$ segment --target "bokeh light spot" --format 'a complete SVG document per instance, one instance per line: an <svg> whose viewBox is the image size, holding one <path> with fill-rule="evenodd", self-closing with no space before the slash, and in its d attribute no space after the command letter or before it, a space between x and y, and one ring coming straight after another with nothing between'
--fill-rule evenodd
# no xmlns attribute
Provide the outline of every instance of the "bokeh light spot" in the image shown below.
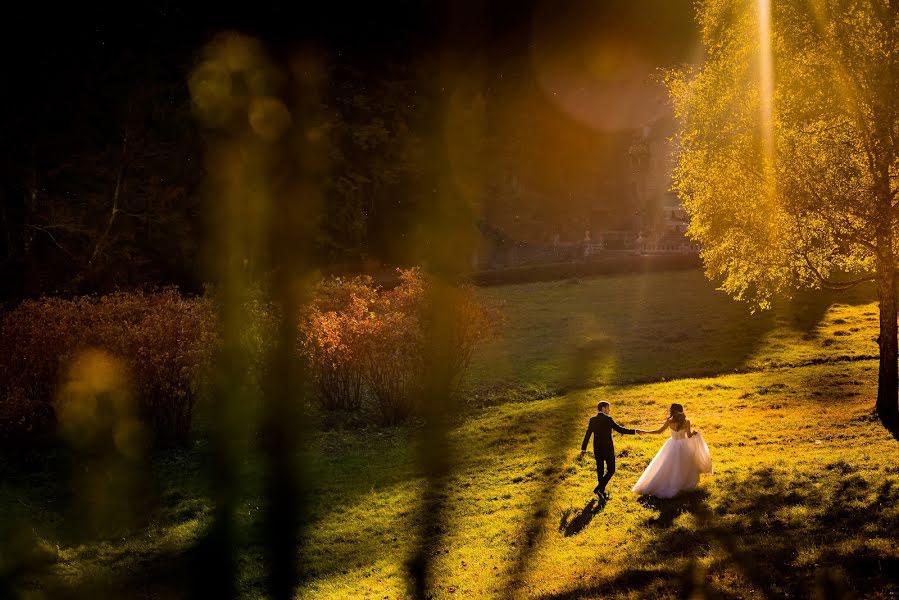
<svg viewBox="0 0 899 600"><path fill-rule="evenodd" d="M260 137L268 141L277 140L291 124L291 116L289 111L280 100L270 97L253 98L249 106L249 122L254 132Z"/></svg>

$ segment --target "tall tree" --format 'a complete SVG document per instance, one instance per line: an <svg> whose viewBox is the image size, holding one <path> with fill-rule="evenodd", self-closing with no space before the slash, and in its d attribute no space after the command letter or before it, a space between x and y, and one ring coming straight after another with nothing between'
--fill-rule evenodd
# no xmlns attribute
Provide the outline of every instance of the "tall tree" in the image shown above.
<svg viewBox="0 0 899 600"><path fill-rule="evenodd" d="M4 158L2 170L3 208L0 218L2 256L0 273L19 284L7 291L27 295L49 291L70 292L91 291L117 285L173 279L181 283L188 279L195 249L197 203L191 193L202 174L199 167L200 140L189 112L185 86L179 82L168 82L141 63L136 69L148 78L140 86L130 81L101 88L105 94L86 84L90 94L72 99L80 105L79 117L45 125L55 110L32 108L29 117L14 124L0 151ZM123 70L134 67L134 61L123 61L115 66ZM86 74L79 79L91 84L97 76Z"/></svg>
<svg viewBox="0 0 899 600"><path fill-rule="evenodd" d="M700 67L672 72L667 80L681 128L677 138L679 152L674 183L692 219L689 234L701 243L707 276L721 281L723 290L760 308L768 307L773 296L803 287L844 289L863 281L876 281L880 306L880 359L876 410L883 425L899 440L899 403L897 399L897 274L899 157L899 0L706 0L698 5L706 59Z"/></svg>
<svg viewBox="0 0 899 600"><path fill-rule="evenodd" d="M416 203L414 187L424 168L421 146L425 122L425 106L424 85L409 66L400 64L379 65L377 72L355 64L352 57L336 57L330 71L324 101L330 120L328 133L331 140L331 164L332 176L327 189L328 200L323 218L322 247L328 259L338 261L366 256L394 259L391 239L400 236L412 226L409 222Z"/></svg>

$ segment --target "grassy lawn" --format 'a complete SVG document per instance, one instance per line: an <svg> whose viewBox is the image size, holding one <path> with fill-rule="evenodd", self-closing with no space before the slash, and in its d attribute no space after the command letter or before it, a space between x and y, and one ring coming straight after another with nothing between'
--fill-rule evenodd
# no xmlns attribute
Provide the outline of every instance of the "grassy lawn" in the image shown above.
<svg viewBox="0 0 899 600"><path fill-rule="evenodd" d="M772 310L751 314L746 305L732 301L694 270L643 274L483 288L481 294L488 301L502 305L507 316L503 335L482 347L475 358L471 376L473 385L547 386L553 389L653 381L689 376L714 375L741 370L754 370L826 359L873 356L877 353L878 315L872 288L858 287L843 293L804 293L790 301L778 302Z"/></svg>
<svg viewBox="0 0 899 600"><path fill-rule="evenodd" d="M477 354L469 389L542 388L569 390L554 397L471 407L450 431L452 472L447 482L435 561L436 598L481 597L602 598L683 597L699 587L708 598L810 597L817 586L842 587L866 598L899 596L899 468L895 463L897 445L871 417L876 381L876 305L864 289L840 296L808 296L756 317L710 288L698 272L677 272L488 288L481 293L504 304L508 318L503 335ZM9 547L18 535L31 550L33 569L13 580L16 588L38 598L74 589L104 595L156 598L177 597L173 563L207 529L212 509L204 482L205 442L202 436L194 448L161 458L152 465L155 505L150 521L138 528L84 543L72 531L79 516L67 511L63 460L51 457L39 472L8 468L0 480L0 529ZM309 578L299 595L310 598L400 598L408 595L406 570L423 518L418 507L425 481L417 465L414 430L336 430L317 433L313 445L315 488L309 516L313 524L302 561ZM649 427L660 423L669 402L681 402L711 448L715 470L695 492L667 501L636 498L628 490L661 444L662 435L618 438L618 471L611 484L612 500L599 506L590 493L596 481L592 459L577 460L582 431L599 398L612 401L614 417L627 426ZM249 455L241 477L246 489L237 512L243 552L238 558L241 592L247 597L263 597L262 557L258 536L260 462ZM476 392L493 400L540 396Z"/></svg>
<svg viewBox="0 0 899 600"><path fill-rule="evenodd" d="M677 597L696 579L724 597L777 597L810 592L821 566L841 566L858 592L898 592L894 569L899 566L899 471L890 459L897 447L870 417L868 390L876 374L873 364L851 363L847 365L818 365L777 371L576 392L564 397L492 408L453 431L455 473L449 484L445 537L436 568L444 595L497 595L511 584L525 597L570 598L584 593L605 597ZM383 471L396 469L395 455L387 462L378 458L391 441L367 454L372 470L364 493L353 504L322 513L315 537L313 565L322 575L308 587L309 597L339 597L350 594L402 597L404 590L398 567L411 552L410 525L416 521L415 504L422 483L414 477L411 448L405 456L409 477L383 484ZM576 460L582 427L600 397L612 400L616 416L625 424L658 424L667 402L682 401L712 447L716 471L697 492L671 501L638 500L627 492L663 440L659 435L619 439L619 469L612 483L613 500L600 507L590 495L595 479L592 462ZM331 493L339 496L348 482L332 482ZM333 565L343 565L343 572L333 572Z"/></svg>

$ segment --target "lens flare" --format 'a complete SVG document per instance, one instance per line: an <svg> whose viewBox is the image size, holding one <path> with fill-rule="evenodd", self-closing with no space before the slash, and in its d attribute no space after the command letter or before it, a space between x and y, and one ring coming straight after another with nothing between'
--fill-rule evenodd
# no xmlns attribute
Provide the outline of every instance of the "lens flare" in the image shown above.
<svg viewBox="0 0 899 600"><path fill-rule="evenodd" d="M773 160L774 151L773 134L773 102L774 80L771 39L771 11L770 0L759 0L758 5L759 35L759 83L760 105L760 120L765 160L770 164Z"/></svg>

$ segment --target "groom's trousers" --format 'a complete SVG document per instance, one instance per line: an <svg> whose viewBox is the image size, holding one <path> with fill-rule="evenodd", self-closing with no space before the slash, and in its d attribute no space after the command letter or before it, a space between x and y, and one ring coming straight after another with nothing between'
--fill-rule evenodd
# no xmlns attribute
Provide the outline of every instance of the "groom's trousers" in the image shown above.
<svg viewBox="0 0 899 600"><path fill-rule="evenodd" d="M609 481L615 472L615 457L614 452L610 453L595 453L596 464L598 483L598 490L603 493Z"/></svg>

